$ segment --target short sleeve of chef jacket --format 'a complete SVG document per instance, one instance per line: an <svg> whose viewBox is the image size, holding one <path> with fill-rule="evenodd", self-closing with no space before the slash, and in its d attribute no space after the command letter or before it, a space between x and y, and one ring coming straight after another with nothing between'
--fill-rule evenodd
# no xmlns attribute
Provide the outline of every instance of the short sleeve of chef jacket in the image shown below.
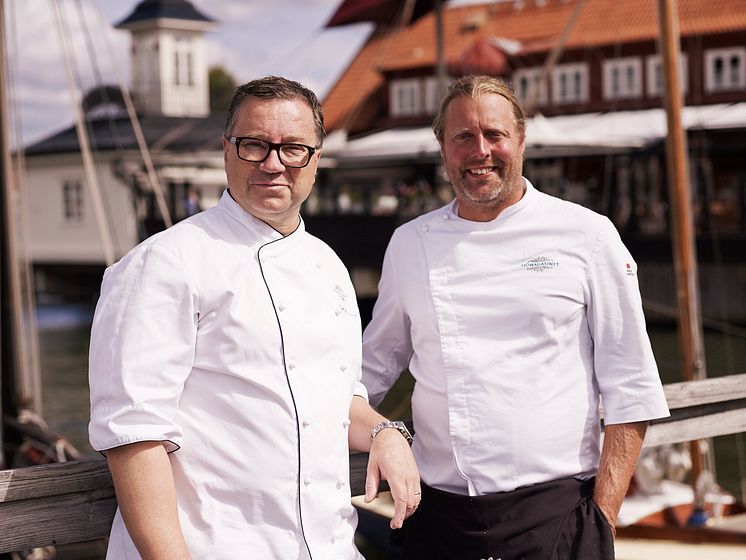
<svg viewBox="0 0 746 560"><path fill-rule="evenodd" d="M137 248L105 272L102 288L92 327L89 361L89 379L91 391L91 418L89 433L92 446L101 451L139 441L163 441L169 452L179 448L181 436L180 428L175 422L178 401L186 379L192 369L196 340L198 303L195 289L184 266L167 248L152 243Z"/></svg>
<svg viewBox="0 0 746 560"><path fill-rule="evenodd" d="M604 217L589 261L588 282L588 320L594 347L594 368L604 405L605 423L610 424L634 422L669 416L668 410L645 324L637 275L637 266L612 223Z"/></svg>

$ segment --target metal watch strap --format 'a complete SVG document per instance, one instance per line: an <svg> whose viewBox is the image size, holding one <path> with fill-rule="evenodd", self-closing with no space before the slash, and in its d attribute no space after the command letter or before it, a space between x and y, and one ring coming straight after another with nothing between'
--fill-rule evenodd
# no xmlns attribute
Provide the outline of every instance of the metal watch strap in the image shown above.
<svg viewBox="0 0 746 560"><path fill-rule="evenodd" d="M395 429L401 433L405 438L411 446L413 439L411 435L404 422L400 421L395 421L383 420L374 426L371 432L371 439L375 438L378 433L382 430L388 428Z"/></svg>

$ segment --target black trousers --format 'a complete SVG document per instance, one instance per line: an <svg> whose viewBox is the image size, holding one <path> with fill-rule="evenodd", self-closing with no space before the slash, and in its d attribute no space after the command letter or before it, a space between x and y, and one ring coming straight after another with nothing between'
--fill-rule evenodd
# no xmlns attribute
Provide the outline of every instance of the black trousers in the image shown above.
<svg viewBox="0 0 746 560"><path fill-rule="evenodd" d="M392 541L403 545L403 560L614 560L614 548L612 531L602 512L592 499L595 479L583 480L567 478L517 489L513 491L473 497L449 493L422 485L422 500L417 512L406 521L403 528L392 535Z"/></svg>

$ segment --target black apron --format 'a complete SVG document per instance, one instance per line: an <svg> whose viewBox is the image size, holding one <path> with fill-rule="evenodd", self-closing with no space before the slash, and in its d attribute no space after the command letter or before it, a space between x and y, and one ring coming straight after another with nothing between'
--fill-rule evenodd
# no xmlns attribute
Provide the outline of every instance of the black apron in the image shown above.
<svg viewBox="0 0 746 560"><path fill-rule="evenodd" d="M479 496L466 496L438 490L422 484L422 501L416 513L406 520L403 528L392 535L392 542L403 544L403 560L614 560L614 550L612 530L604 515L592 498L595 479L581 480L573 478L564 479L523 487L513 491Z"/></svg>

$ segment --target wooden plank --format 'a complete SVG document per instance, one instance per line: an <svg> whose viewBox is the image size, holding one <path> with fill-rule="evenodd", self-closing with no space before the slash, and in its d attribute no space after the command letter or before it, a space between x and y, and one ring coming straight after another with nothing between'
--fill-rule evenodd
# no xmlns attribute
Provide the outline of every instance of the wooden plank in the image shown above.
<svg viewBox="0 0 746 560"><path fill-rule="evenodd" d="M708 543L731 544L741 544L746 543L746 534L738 531L706 527L689 527L632 525L617 528L617 538L634 539L667 540L695 544ZM707 555L697 556L705 560Z"/></svg>
<svg viewBox="0 0 746 560"><path fill-rule="evenodd" d="M2 519L2 531L0 531L0 553L20 550L36 547L80 542L108 536L116 508L116 502L113 487L83 492L74 492L51 497L12 501L0 504L0 519Z"/></svg>
<svg viewBox="0 0 746 560"><path fill-rule="evenodd" d="M686 418L676 421L654 424L649 427L642 447L653 447L659 445L686 442L696 439L702 439L736 433L746 432L746 408L715 413L704 416Z"/></svg>
<svg viewBox="0 0 746 560"><path fill-rule="evenodd" d="M105 459L98 458L55 464L0 471L0 517L3 521L0 533L0 554L32 547L80 542L108 536L117 506L113 483ZM364 494L364 489L368 457L368 453L352 453L350 457L350 487L352 496ZM384 481L380 486L381 492L388 488Z"/></svg>
<svg viewBox="0 0 746 560"><path fill-rule="evenodd" d="M61 495L73 492L80 492L113 486L105 459L100 458L29 467L4 471L0 471L0 503Z"/></svg>
<svg viewBox="0 0 746 560"><path fill-rule="evenodd" d="M710 378L703 380L668 384L663 387L670 410L674 409L705 404L746 398L746 373L716 378Z"/></svg>
<svg viewBox="0 0 746 560"><path fill-rule="evenodd" d="M108 535L116 508L115 490L104 458L97 458L65 463L0 471L0 517L2 524L0 535L0 553L46 545L79 542L104 537ZM644 443L645 447L733 433L746 432L746 374L665 386L666 393L672 413L672 417L652 422ZM350 455L350 489L353 496L363 494L368 458L367 453L355 453ZM383 482L381 490L388 488Z"/></svg>

